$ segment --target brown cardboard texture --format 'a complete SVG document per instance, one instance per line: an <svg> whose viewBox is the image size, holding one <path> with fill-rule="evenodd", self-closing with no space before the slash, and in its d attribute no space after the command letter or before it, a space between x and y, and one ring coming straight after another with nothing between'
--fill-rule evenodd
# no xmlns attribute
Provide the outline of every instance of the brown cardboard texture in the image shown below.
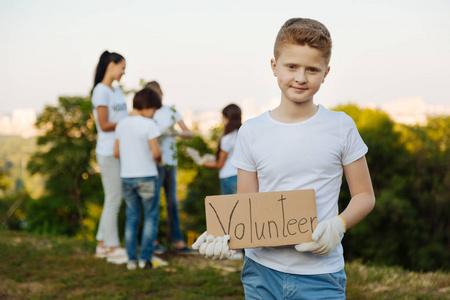
<svg viewBox="0 0 450 300"><path fill-rule="evenodd" d="M304 190L254 193L214 196L206 196L205 204L207 232L215 237L219 236L230 235L229 248L234 249L290 245L313 241L310 236L317 225L317 213L314 189Z"/></svg>

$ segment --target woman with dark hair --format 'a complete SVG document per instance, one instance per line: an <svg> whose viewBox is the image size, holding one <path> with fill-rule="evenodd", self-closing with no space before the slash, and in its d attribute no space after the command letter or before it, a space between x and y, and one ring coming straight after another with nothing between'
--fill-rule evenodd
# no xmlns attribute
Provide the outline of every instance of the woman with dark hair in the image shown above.
<svg viewBox="0 0 450 300"><path fill-rule="evenodd" d="M216 161L208 161L202 162L202 166L219 170L219 174L221 191L222 195L231 194L235 194L237 190L237 168L230 164L236 142L238 130L242 124L242 117L241 109L236 104L230 104L222 110L222 122L224 126L224 132L219 142L216 154Z"/></svg>
<svg viewBox="0 0 450 300"><path fill-rule="evenodd" d="M121 77L125 74L126 61L122 55L105 51L100 58L95 72L94 85L92 91L92 99L93 109L98 135L96 150L97 161L100 168L103 188L105 196L103 208L96 237L98 242L95 255L98 257L107 258L107 262L118 263L126 263L128 259L125 250L120 245L118 230L118 215L122 201L122 185L120 175L120 170L119 159L114 157L115 129L118 121L128 116L125 98L120 88L112 85L114 81L120 81Z"/></svg>

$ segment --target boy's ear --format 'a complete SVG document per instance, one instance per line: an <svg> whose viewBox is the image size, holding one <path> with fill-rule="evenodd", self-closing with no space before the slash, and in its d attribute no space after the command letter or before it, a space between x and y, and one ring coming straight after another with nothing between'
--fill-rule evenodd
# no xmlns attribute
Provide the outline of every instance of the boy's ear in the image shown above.
<svg viewBox="0 0 450 300"><path fill-rule="evenodd" d="M273 74L276 78L277 77L276 64L276 60L273 58L272 57L270 64L271 62L271 68L273 72Z"/></svg>
<svg viewBox="0 0 450 300"><path fill-rule="evenodd" d="M326 72L325 70L324 79L323 77L322 83L324 83L325 79L328 74L330 70L330 66L328 66Z"/></svg>

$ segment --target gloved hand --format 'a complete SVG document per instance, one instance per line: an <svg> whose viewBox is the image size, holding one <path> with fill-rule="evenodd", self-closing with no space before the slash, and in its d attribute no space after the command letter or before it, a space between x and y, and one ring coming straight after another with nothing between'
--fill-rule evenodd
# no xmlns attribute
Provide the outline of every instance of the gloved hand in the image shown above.
<svg viewBox="0 0 450 300"><path fill-rule="evenodd" d="M196 241L191 247L195 250L199 250L199 253L209 259L218 260L224 260L229 259L235 254L236 250L230 250L228 244L230 237L229 235L221 236L216 238L212 235L208 235L206 230Z"/></svg>
<svg viewBox="0 0 450 300"><path fill-rule="evenodd" d="M214 155L210 154L205 154L202 158L201 156L202 164L205 162L212 162L216 161L216 157Z"/></svg>
<svg viewBox="0 0 450 300"><path fill-rule="evenodd" d="M208 162L215 161L215 156L211 154L205 154L205 155L201 157L198 151L190 147L186 147L186 151L188 154L197 165L202 166L204 162Z"/></svg>
<svg viewBox="0 0 450 300"><path fill-rule="evenodd" d="M203 162L201 157L200 156L198 151L190 147L186 147L186 151L188 154L196 164L201 165L202 165Z"/></svg>
<svg viewBox="0 0 450 300"><path fill-rule="evenodd" d="M325 256L331 253L336 247L340 242L346 230L346 225L344 220L340 216L336 216L330 219L320 222L315 229L312 235L313 242L299 244L295 246L295 249L300 252L304 252L308 251L314 253L318 255Z"/></svg>

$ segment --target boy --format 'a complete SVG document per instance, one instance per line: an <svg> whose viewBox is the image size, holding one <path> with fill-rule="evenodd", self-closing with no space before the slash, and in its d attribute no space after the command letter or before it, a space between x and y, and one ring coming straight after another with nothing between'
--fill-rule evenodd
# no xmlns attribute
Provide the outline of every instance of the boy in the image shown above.
<svg viewBox="0 0 450 300"><path fill-rule="evenodd" d="M296 18L285 21L276 38L271 66L281 91L281 101L278 107L244 123L240 130L232 162L238 169L238 193L245 193L308 189L315 189L319 223L312 235L313 242L293 246L247 249L242 274L246 299L345 299L346 278L341 240L345 231L361 221L374 207L375 199L365 156L367 148L360 136L352 119L344 113L329 111L322 106L314 104L313 99L331 69L328 65L331 54L331 37L325 26L316 20ZM217 259L228 258L232 253L226 244L216 242L227 240L228 236L216 238L203 234L192 247L199 248L201 253ZM353 198L342 213L338 215L338 199L343 174L344 172Z"/></svg>
<svg viewBox="0 0 450 300"><path fill-rule="evenodd" d="M128 117L117 123L114 156L120 159L121 175L126 208L125 238L128 257L127 269L131 270L136 269L138 260L137 251L137 239L141 206L144 212L144 221L142 233L139 267L148 269L152 268L153 242L156 236L159 214L158 173L156 162L161 161L161 154L158 143L158 138L160 134L160 130L152 119L155 112L162 105L159 95L151 89L146 88L136 93L133 102L133 110Z"/></svg>

